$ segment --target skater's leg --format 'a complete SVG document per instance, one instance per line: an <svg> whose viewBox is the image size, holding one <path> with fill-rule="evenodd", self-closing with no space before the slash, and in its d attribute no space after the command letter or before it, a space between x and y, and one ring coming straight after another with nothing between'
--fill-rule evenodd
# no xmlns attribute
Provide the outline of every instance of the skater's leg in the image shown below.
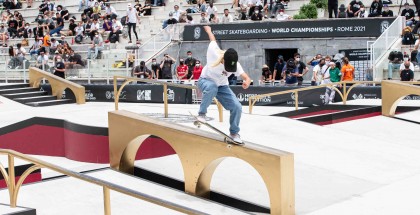
<svg viewBox="0 0 420 215"><path fill-rule="evenodd" d="M328 104L330 96L330 88L327 87L326 90L324 98L324 104Z"/></svg>
<svg viewBox="0 0 420 215"><path fill-rule="evenodd" d="M200 115L204 115L207 113L207 109L212 102L213 98L217 95L218 88L216 84L212 81L208 79L202 78L200 78L198 82L198 86L202 93L202 100L200 105L199 114Z"/></svg>
<svg viewBox="0 0 420 215"><path fill-rule="evenodd" d="M230 111L230 134L238 134L240 130L239 125L241 117L242 110L242 106L228 85L224 85L226 86L220 86L216 97L221 104L222 104L224 108Z"/></svg>
<svg viewBox="0 0 420 215"><path fill-rule="evenodd" d="M335 97L335 94L336 92L333 88L329 89L331 90L329 101L332 103Z"/></svg>

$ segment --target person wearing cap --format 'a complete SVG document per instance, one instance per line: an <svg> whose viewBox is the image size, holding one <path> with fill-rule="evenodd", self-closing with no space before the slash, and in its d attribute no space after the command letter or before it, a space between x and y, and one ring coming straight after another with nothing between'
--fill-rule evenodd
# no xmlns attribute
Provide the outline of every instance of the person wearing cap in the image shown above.
<svg viewBox="0 0 420 215"><path fill-rule="evenodd" d="M283 68L285 67L285 63L284 59L282 55L279 55L277 59L277 61L274 65L273 75L272 77L274 81L277 80L281 80L282 78L281 76Z"/></svg>
<svg viewBox="0 0 420 215"><path fill-rule="evenodd" d="M391 10L389 10L389 8L387 4L384 4L383 6L383 10L381 14L382 17L393 17L393 11Z"/></svg>
<svg viewBox="0 0 420 215"><path fill-rule="evenodd" d="M263 83L272 81L272 73L269 68L268 65L263 65L262 70L261 78L260 79L260 83Z"/></svg>
<svg viewBox="0 0 420 215"><path fill-rule="evenodd" d="M291 20L291 16L288 15L284 13L284 9L280 9L278 14L277 15L276 19L280 21L289 20Z"/></svg>
<svg viewBox="0 0 420 215"><path fill-rule="evenodd" d="M409 3L405 3L404 5L404 9L401 13L401 16L405 16L406 20L406 26L411 26L413 24L415 15L414 10L410 8L410 7Z"/></svg>
<svg viewBox="0 0 420 215"><path fill-rule="evenodd" d="M336 66L334 62L329 62L328 67L323 74L322 79L322 84L336 83L341 81L341 75L342 75L340 71ZM324 98L324 104L328 104L334 100L335 95L335 91L331 86L327 86ZM335 87L340 87L341 89L341 85L332 85Z"/></svg>
<svg viewBox="0 0 420 215"><path fill-rule="evenodd" d="M136 29L136 25L137 23L140 19L136 11L137 10L133 8L129 2L127 12L127 23L128 27L129 43L132 43L131 30L132 28L136 38L137 43L138 42L139 42L137 33Z"/></svg>
<svg viewBox="0 0 420 215"><path fill-rule="evenodd" d="M239 125L242 111L242 107L235 95L229 87L228 82L228 77L232 74L239 77L240 75L243 80L242 88L247 89L252 81L244 71L241 65L238 61L238 54L235 49L230 48L226 50L221 50L216 42L216 38L212 32L210 26L204 26L203 28L208 35L210 42L207 52L207 64L203 69L200 78L198 82L198 86L203 95L198 114L198 120L202 122L206 122L207 109L212 102L212 101L215 96L225 109L230 110L230 135L237 143L242 143L239 133L240 130Z"/></svg>

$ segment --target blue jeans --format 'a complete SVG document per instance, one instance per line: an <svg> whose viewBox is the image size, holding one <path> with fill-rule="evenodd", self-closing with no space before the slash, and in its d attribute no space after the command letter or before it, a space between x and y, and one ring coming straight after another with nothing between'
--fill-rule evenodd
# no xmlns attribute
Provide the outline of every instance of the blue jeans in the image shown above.
<svg viewBox="0 0 420 215"><path fill-rule="evenodd" d="M92 59L96 59L98 55L98 52L103 50L103 47L95 47L93 48L89 48L88 51L88 59L91 59L91 53L93 49L94 51L94 55Z"/></svg>
<svg viewBox="0 0 420 215"><path fill-rule="evenodd" d="M418 66L419 64L420 66L420 51L419 51L416 56Z"/></svg>
<svg viewBox="0 0 420 215"><path fill-rule="evenodd" d="M54 28L56 29L51 30L49 35L51 36L52 35L56 33L60 34L60 32L63 28L63 26L59 26L59 27Z"/></svg>
<svg viewBox="0 0 420 215"><path fill-rule="evenodd" d="M388 66L388 78L391 79L392 79L392 74L394 69L398 69L399 71L400 67L401 64L395 63L397 64L391 63L389 63Z"/></svg>
<svg viewBox="0 0 420 215"><path fill-rule="evenodd" d="M414 23L413 22L412 20L408 20L407 22L406 20L406 26L410 26Z"/></svg>
<svg viewBox="0 0 420 215"><path fill-rule="evenodd" d="M220 103L221 103L224 108L230 111L230 130L229 128L231 134L238 134L240 130L239 126L242 110L242 106L228 85L218 86L211 80L203 78L200 78L198 82L198 86L202 93L202 99L199 111L199 114L207 114L207 109L212 102L212 101L215 96Z"/></svg>

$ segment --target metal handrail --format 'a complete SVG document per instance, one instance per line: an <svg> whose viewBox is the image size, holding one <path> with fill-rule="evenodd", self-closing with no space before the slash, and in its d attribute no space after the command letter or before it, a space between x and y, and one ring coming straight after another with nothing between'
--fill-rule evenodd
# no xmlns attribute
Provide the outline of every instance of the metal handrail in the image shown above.
<svg viewBox="0 0 420 215"><path fill-rule="evenodd" d="M319 85L320 86L314 86L302 88L294 89L283 91L270 93L251 96L249 98L249 113L252 114L253 107L258 99L260 99L269 96L273 96L291 93L295 93L295 109L298 110L298 92L305 91L322 88L329 87L330 87L336 91L341 97L344 105L345 105L349 94L352 89L356 86L364 84L379 84L382 82L380 81L343 81L341 82L337 82ZM404 81L404 83L415 84L420 84L420 81ZM343 85L343 93L338 89L333 85ZM352 84L348 90L347 88L347 84Z"/></svg>
<svg viewBox="0 0 420 215"><path fill-rule="evenodd" d="M59 166L41 160L15 151L6 149L0 149L0 154L7 155L8 157L8 172L0 162L0 174L2 174L5 180L10 196L10 207L15 208L17 204L17 199L19 190L27 176L31 174L32 172L41 168L46 168L65 175L74 178L103 187L104 209L104 215L111 215L110 194L110 190L111 190L136 198L180 212L190 214L203 214L202 212L174 203L155 197L148 195L148 194L126 188L122 186L83 174L69 170ZM18 158L31 163L35 165L26 170L20 177L16 184L15 181L14 158Z"/></svg>
<svg viewBox="0 0 420 215"><path fill-rule="evenodd" d="M131 77L119 76L114 76L113 80L114 90L114 96L115 110L118 110L119 101L119 97L124 87L131 82L136 81L144 82L153 84L162 85L163 85L164 101L164 117L168 119L168 96L167 92L168 86L181 88L198 90L197 86L188 85L184 84L178 84L161 81L150 79L144 79ZM219 114L219 121L223 123L223 107L220 102L219 102L214 97L214 100L217 106ZM124 80L124 81L118 90L117 80L120 79Z"/></svg>

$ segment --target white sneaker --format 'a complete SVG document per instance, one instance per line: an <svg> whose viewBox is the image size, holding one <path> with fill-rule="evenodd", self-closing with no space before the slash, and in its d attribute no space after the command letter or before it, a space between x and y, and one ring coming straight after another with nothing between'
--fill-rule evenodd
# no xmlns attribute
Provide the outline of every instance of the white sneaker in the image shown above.
<svg viewBox="0 0 420 215"><path fill-rule="evenodd" d="M197 117L197 121L199 121L201 123L207 123L206 115L198 115Z"/></svg>
<svg viewBox="0 0 420 215"><path fill-rule="evenodd" d="M230 134L230 137L236 142L240 144L244 144L242 140L241 139L239 134Z"/></svg>

